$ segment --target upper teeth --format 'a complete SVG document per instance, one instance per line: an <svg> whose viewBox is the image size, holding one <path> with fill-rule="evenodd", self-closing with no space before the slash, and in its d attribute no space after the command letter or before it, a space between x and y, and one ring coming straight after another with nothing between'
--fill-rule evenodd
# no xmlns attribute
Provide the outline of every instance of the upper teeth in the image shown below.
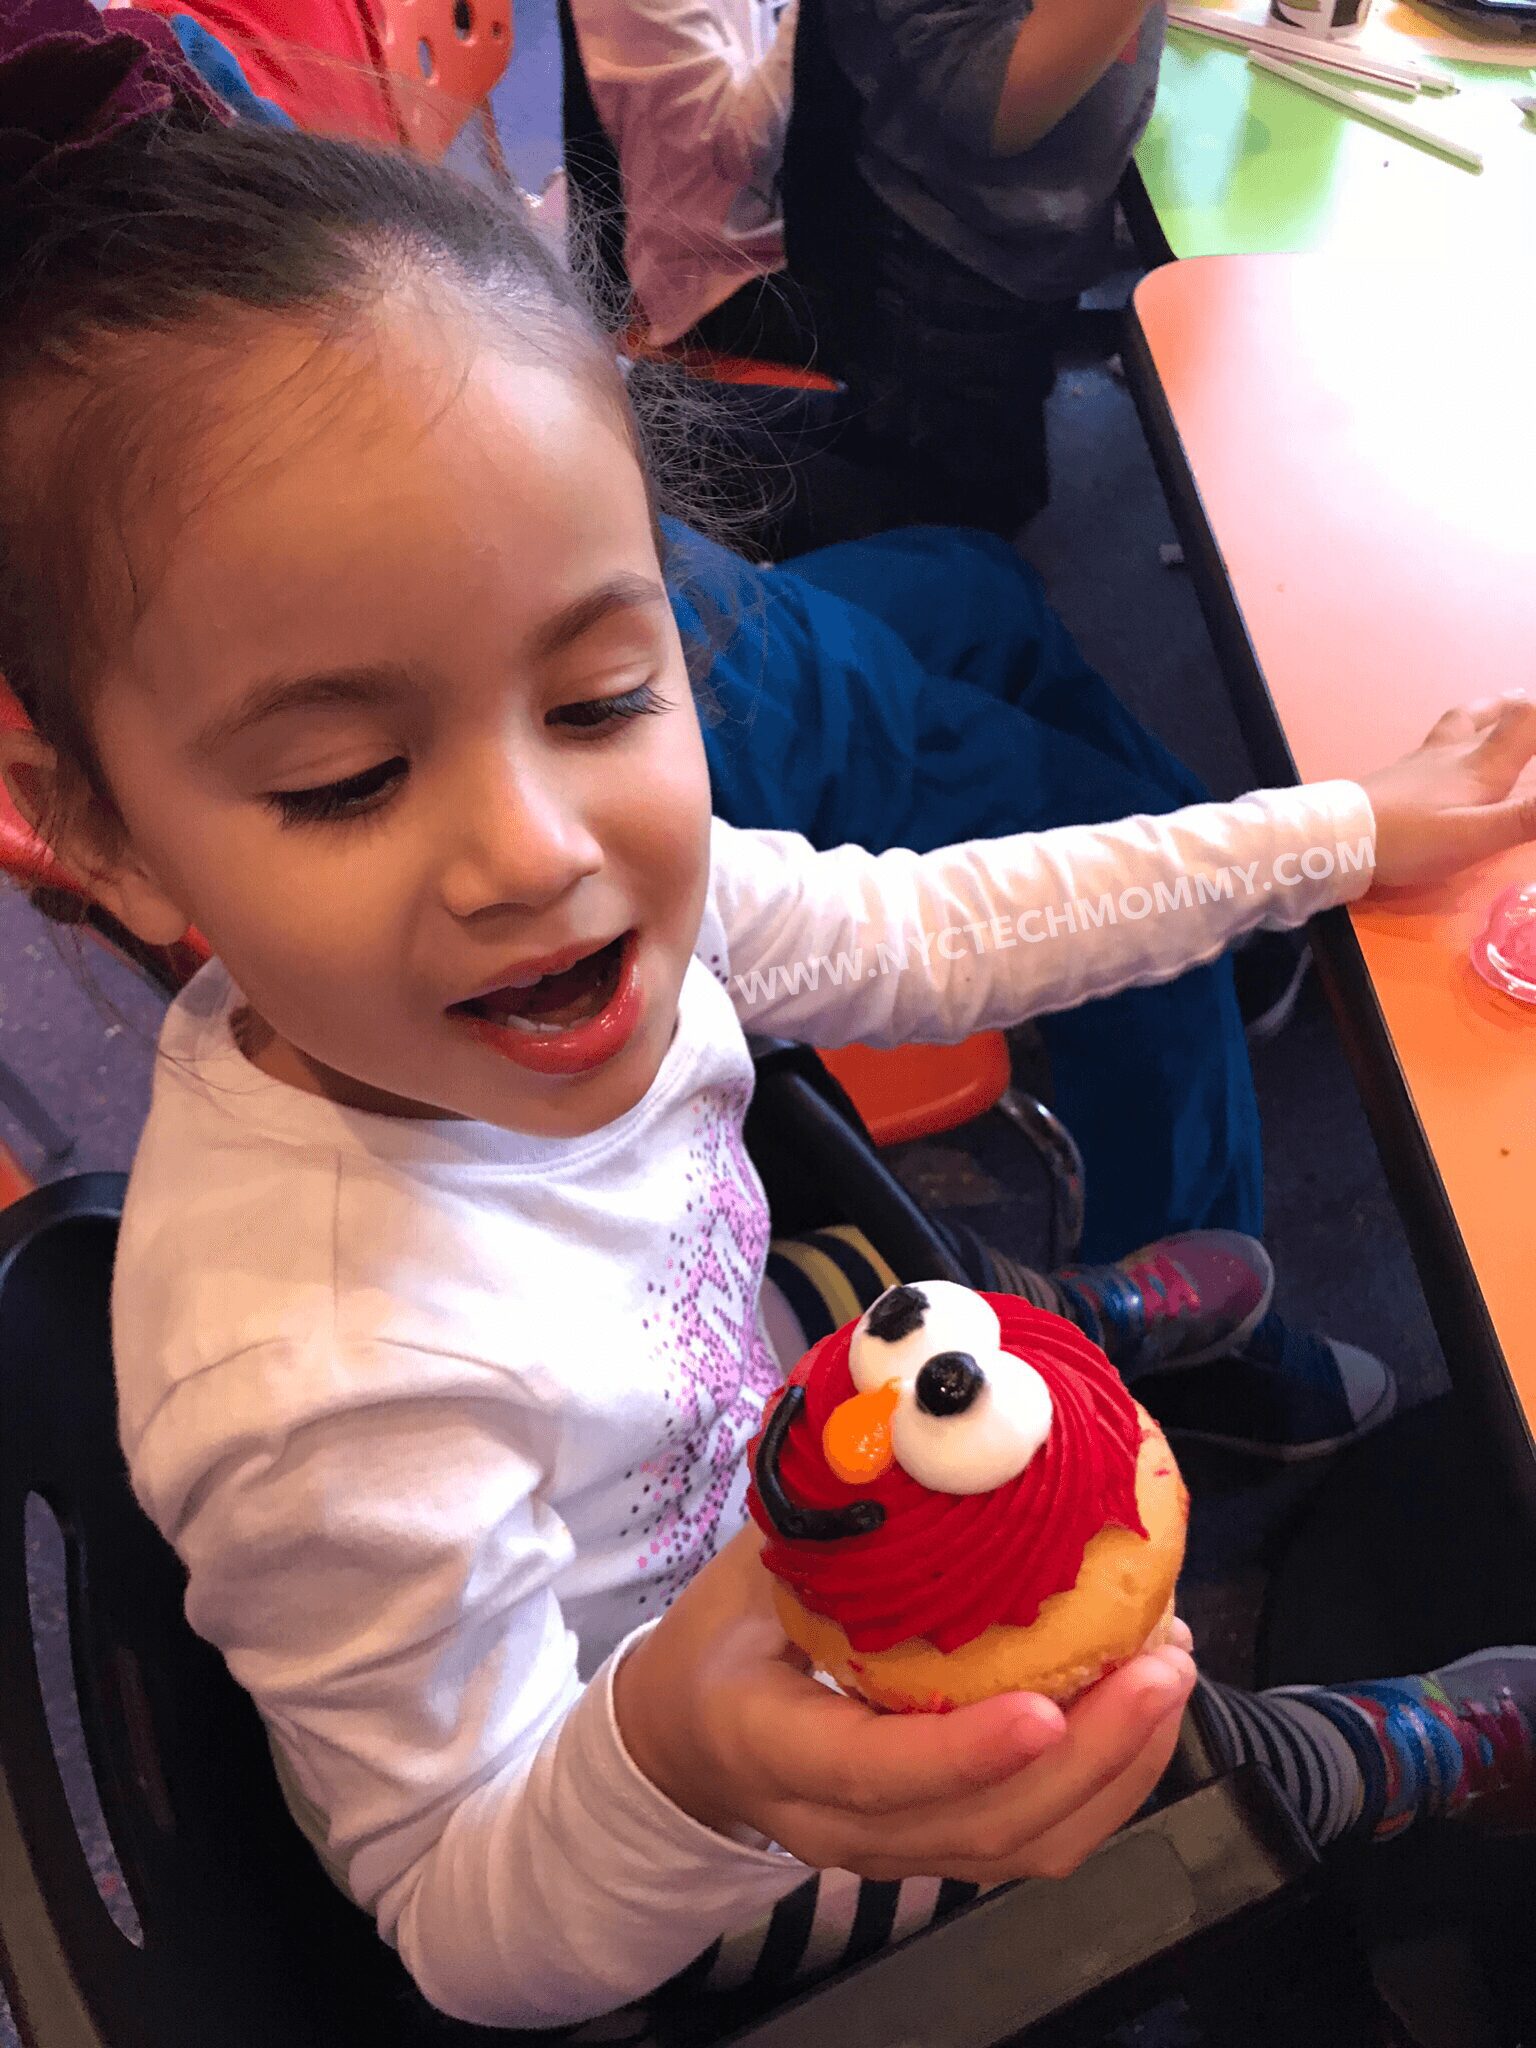
<svg viewBox="0 0 1536 2048"><path fill-rule="evenodd" d="M535 971L527 971L510 974L505 986L520 990L530 988L546 977L543 973Z"/></svg>

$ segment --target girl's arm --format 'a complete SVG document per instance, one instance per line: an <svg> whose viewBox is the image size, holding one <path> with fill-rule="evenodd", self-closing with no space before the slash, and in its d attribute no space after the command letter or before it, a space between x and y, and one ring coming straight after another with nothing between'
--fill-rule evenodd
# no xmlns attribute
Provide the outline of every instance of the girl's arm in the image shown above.
<svg viewBox="0 0 1536 2048"><path fill-rule="evenodd" d="M613 1716L612 1681L624 1644L582 1684L576 1648L551 1584L573 1555L569 1532L539 1498L547 1476L526 1449L543 1425L507 1402L502 1376L468 1362L414 1355L397 1345L337 1353L324 1370L273 1343L222 1362L175 1389L131 1451L136 1483L188 1568L187 1616L255 1699L334 1876L378 1924L430 2001L456 2016L498 2026L542 2026L594 2017L652 1989L726 1930L752 1924L806 1876L790 1856L716 1834L672 1804L630 1761ZM325 1388L324 1412L282 1425L314 1386Z"/></svg>
<svg viewBox="0 0 1536 2048"><path fill-rule="evenodd" d="M649 209L668 204L676 208L694 164L735 188L770 190L777 177L789 107L794 21L794 7L787 9L765 51L754 49L750 35L734 34L727 16L740 13L748 30L758 17L752 0L742 0L726 14L705 0L572 0L584 65L598 112L619 153L630 203Z"/></svg>
<svg viewBox="0 0 1536 2048"><path fill-rule="evenodd" d="M1296 926L1324 907L1354 900L1372 885L1419 886L1536 836L1536 796L1523 778L1536 755L1536 705L1516 693L1448 712L1417 751L1359 784L1334 781L1115 823L973 842L922 856L898 850L875 856L850 846L819 855L795 834L738 832L717 823L713 903L723 928L727 988L745 1028L826 1045L946 1041L1184 973L1259 925Z"/></svg>
<svg viewBox="0 0 1536 2048"><path fill-rule="evenodd" d="M1008 62L992 133L993 148L1000 157L1031 149L1074 108L1109 69L1137 33L1152 0L1036 0L1024 20Z"/></svg>
<svg viewBox="0 0 1536 2048"><path fill-rule="evenodd" d="M1322 908L1361 894L1370 883L1376 836L1370 805L1358 785L1339 783L1190 807L1169 815L971 842L922 856L896 849L876 857L852 846L817 855L797 834L738 832L716 823L716 901L726 930L732 999L745 1028L820 1044L946 1042L1180 974L1213 958L1259 924L1298 925Z"/></svg>
<svg viewBox="0 0 1536 2048"><path fill-rule="evenodd" d="M889 63L880 90L890 101L907 100L957 148L972 157L1007 156L1029 149L1061 121L1130 46L1154 0L1004 0L950 0L941 8L929 0L864 0L888 43Z"/></svg>
<svg viewBox="0 0 1536 2048"><path fill-rule="evenodd" d="M491 2026L548 2026L596 2017L653 1990L723 1934L760 1923L815 1863L878 1878L947 1874L983 1883L1068 1872L1143 1804L1167 1762L1194 1670L1180 1648L1134 1658L1065 1715L1045 1700L1013 1694L941 1717L889 1717L827 1692L786 1646L752 1530L731 1540L655 1625L624 1640L584 1684L552 1583L573 1556L569 1532L541 1502L546 1473L522 1445L541 1438L539 1415L508 1406L504 1373L392 1343L316 1357L270 1342L200 1370L163 1401L129 1448L136 1486L188 1565L187 1614L255 1699L281 1758L297 1818L435 2006Z"/></svg>

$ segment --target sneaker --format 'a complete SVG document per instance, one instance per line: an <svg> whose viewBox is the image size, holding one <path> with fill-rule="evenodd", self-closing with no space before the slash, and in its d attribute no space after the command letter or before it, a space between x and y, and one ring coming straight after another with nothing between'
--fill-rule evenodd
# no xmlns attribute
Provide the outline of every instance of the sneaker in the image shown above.
<svg viewBox="0 0 1536 2048"><path fill-rule="evenodd" d="M1278 1035L1293 1017L1312 958L1309 944L1300 933L1274 931L1257 933L1233 954L1233 972L1246 1036L1250 1044L1264 1043Z"/></svg>
<svg viewBox="0 0 1536 2048"><path fill-rule="evenodd" d="M1098 1342L1128 1383L1148 1373L1195 1366L1237 1350L1253 1335L1268 1311L1274 1284L1273 1266L1261 1243L1237 1232L1210 1230L1181 1233L1160 1240L1112 1265L1067 1267L1050 1276L1067 1300L1067 1312Z"/></svg>
<svg viewBox="0 0 1536 2048"><path fill-rule="evenodd" d="M1383 1362L1363 1349L1293 1329L1271 1312L1242 1347L1216 1365L1164 1377L1147 1395L1146 1404L1166 1431L1225 1449L1282 1462L1297 1462L1328 1455L1378 1429L1395 1411L1397 1383Z"/></svg>

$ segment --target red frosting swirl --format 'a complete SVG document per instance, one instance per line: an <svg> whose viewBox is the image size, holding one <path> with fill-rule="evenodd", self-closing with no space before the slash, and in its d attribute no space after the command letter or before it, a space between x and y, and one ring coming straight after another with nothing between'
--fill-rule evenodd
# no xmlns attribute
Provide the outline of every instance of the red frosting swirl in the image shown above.
<svg viewBox="0 0 1536 2048"><path fill-rule="evenodd" d="M753 1486L749 1508L768 1538L763 1562L808 1608L837 1622L857 1651L879 1652L911 1638L924 1638L945 1653L963 1646L994 1624L1029 1627L1046 1599L1075 1585L1087 1543L1107 1525L1146 1535L1136 1504L1135 1474L1142 1430L1134 1403L1105 1355L1071 1323L1013 1297L986 1294L1000 1321L1002 1346L1038 1370L1050 1393L1054 1415L1048 1440L1018 1477L985 1494L953 1495L929 1491L894 1463L871 1485L852 1487L832 1475L821 1452L822 1431L833 1408L856 1392L848 1365L853 1323L812 1347L789 1378L806 1389L805 1410L789 1431L778 1467L783 1488L796 1505L836 1509L856 1500L877 1500L887 1512L884 1524L872 1533L824 1541L789 1541L776 1534Z"/></svg>

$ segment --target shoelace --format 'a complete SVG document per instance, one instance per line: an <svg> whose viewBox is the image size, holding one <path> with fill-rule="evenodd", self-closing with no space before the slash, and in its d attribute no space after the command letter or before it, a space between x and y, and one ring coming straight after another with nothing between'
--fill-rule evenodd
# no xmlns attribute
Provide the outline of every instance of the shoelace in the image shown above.
<svg viewBox="0 0 1536 2048"><path fill-rule="evenodd" d="M1134 1262L1121 1268L1127 1278L1143 1296L1145 1318L1148 1325L1171 1319L1184 1312L1198 1313L1201 1305L1199 1292L1187 1276L1166 1253L1159 1253L1151 1258Z"/></svg>
<svg viewBox="0 0 1536 2048"><path fill-rule="evenodd" d="M1462 1798L1451 1806L1508 1798L1536 1785L1536 1770L1533 1766L1531 1733L1511 1692L1502 1688L1491 1705L1478 1700L1463 1703L1457 1715L1457 1731L1466 1764L1461 1786ZM1431 1710L1439 1711L1431 1699Z"/></svg>

